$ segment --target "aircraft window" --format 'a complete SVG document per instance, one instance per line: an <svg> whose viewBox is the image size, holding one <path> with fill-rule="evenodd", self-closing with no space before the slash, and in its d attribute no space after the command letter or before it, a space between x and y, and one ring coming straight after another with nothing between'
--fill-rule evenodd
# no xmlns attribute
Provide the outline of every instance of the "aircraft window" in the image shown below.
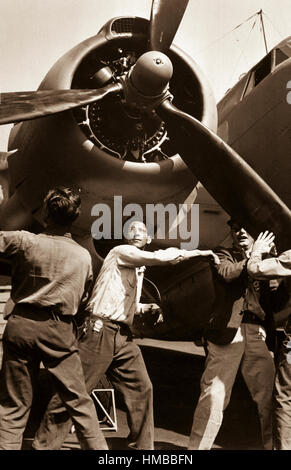
<svg viewBox="0 0 291 470"><path fill-rule="evenodd" d="M268 54L258 65L255 69L255 86L263 80L271 71L271 54Z"/></svg>
<svg viewBox="0 0 291 470"><path fill-rule="evenodd" d="M278 65L288 59L289 59L289 55L288 57L282 50L278 48L275 52L275 65Z"/></svg>
<svg viewBox="0 0 291 470"><path fill-rule="evenodd" d="M245 90L244 97L248 95L253 89L255 85L255 75L253 70L250 74L249 80L248 81L247 86Z"/></svg>
<svg viewBox="0 0 291 470"><path fill-rule="evenodd" d="M270 52L250 73L249 79L247 83L243 97L247 96L271 71L272 69L272 55Z"/></svg>

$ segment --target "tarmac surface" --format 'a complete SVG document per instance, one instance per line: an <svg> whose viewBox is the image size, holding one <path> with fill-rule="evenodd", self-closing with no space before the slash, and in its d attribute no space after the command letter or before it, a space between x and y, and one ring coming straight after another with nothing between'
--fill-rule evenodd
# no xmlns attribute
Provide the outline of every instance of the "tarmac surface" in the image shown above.
<svg viewBox="0 0 291 470"><path fill-rule="evenodd" d="M187 449L194 411L199 395L199 381L203 371L205 358L203 348L198 347L191 342L175 342L147 339L136 340L141 348L153 386L154 394L155 434L155 450L167 450L182 451ZM213 447L214 450L262 450L257 410L255 404L252 400L240 374L238 374L233 390L230 403L224 415L223 423ZM47 384L44 370L42 372L23 441L23 450L29 450L37 427L46 404ZM118 396L115 396L116 400L117 422L117 431L111 430L103 431L110 450L127 450L126 438L129 432L127 423L125 410ZM61 450L78 450L80 447L75 435L70 433Z"/></svg>

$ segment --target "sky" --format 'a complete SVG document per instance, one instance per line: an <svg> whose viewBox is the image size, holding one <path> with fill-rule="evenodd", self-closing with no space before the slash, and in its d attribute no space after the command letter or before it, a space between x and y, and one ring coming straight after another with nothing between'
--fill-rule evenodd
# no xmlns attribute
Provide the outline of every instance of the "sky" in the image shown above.
<svg viewBox="0 0 291 470"><path fill-rule="evenodd" d="M49 69L66 52L80 42L93 35L111 18L118 16L139 16L150 19L151 0L0 0L0 92L36 90ZM221 99L226 91L237 82L241 74L246 72L265 55L265 47L258 15L247 21L246 20L261 9L264 13L264 20L268 51L291 33L291 0L190 0L178 31L173 42L190 55L202 68L212 88L217 101ZM6 151L11 125L0 126L0 151Z"/></svg>

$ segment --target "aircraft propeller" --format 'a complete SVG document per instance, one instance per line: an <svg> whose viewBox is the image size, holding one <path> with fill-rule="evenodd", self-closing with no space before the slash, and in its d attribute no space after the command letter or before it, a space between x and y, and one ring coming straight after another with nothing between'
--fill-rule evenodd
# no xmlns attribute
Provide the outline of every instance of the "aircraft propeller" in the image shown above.
<svg viewBox="0 0 291 470"><path fill-rule="evenodd" d="M263 229L270 229L275 233L282 249L290 247L291 225L291 213L289 209L270 188L240 156L214 133L208 129L199 121L176 108L171 104L172 98L168 87L173 69L170 59L165 55L170 47L187 6L189 0L153 0L151 14L149 38L150 50L141 56L126 75L120 77L116 83L111 83L102 88L91 90L55 90L14 93L1 93L0 98L0 124L22 121L52 114L88 104L102 99L109 94L118 96L126 106L133 106L141 110L154 110L166 122L169 133L180 155L189 168L214 198L226 211L237 219L250 233L255 235Z"/></svg>
<svg viewBox="0 0 291 470"><path fill-rule="evenodd" d="M64 90L46 90L30 92L16 92L0 93L0 125L9 123L13 123L37 118L64 111L97 101L102 99L106 96L113 93L117 93L121 91L121 86L118 84L111 84L99 89L89 90L78 90L74 89Z"/></svg>
<svg viewBox="0 0 291 470"><path fill-rule="evenodd" d="M9 92L0 94L0 125L5 124L29 120L64 111L95 102L100 100L109 94L119 94L127 84L123 82L123 87L119 84L112 83L104 87L93 90L80 90L76 89L64 90L55 90L28 92ZM167 51L170 47L187 6L189 0L152 0L150 27L150 50L162 51ZM149 68L146 76L142 79L142 73L135 72L135 76L144 82L147 80L152 84L151 75L154 77L157 71L156 62L152 61L153 69ZM133 68L139 70L141 60L138 60ZM151 96L155 93L149 90ZM159 71L157 74L159 81ZM172 77L168 76L168 81Z"/></svg>
<svg viewBox="0 0 291 470"><path fill-rule="evenodd" d="M185 11L188 4L189 0L153 0L152 4L150 24L150 50L155 51L160 51L166 53L170 47L177 31Z"/></svg>
<svg viewBox="0 0 291 470"><path fill-rule="evenodd" d="M167 129L170 136L174 141L181 156L188 167L205 187L215 200L251 234L255 237L263 230L271 230L275 233L277 248L284 250L290 248L291 226L291 211L259 175L228 145L218 136L195 118L177 109L168 99L159 104L157 111L160 116L167 124Z"/></svg>

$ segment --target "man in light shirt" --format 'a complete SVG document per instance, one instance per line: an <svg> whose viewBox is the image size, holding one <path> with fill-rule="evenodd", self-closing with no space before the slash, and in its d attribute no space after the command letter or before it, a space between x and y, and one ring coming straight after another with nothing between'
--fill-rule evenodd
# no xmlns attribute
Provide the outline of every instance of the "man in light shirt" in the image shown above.
<svg viewBox="0 0 291 470"><path fill-rule="evenodd" d="M274 411L275 419L275 450L291 450L291 312L289 315L284 326L284 339L278 357L277 367L274 392L274 401L275 407ZM291 277L291 249L288 250L275 257L263 259L263 256L270 253L275 238L273 233L266 232L261 233L254 244L253 250L247 266L249 274L256 279L287 278Z"/></svg>
<svg viewBox="0 0 291 470"><path fill-rule="evenodd" d="M128 448L150 450L154 448L154 432L152 387L140 349L132 339L130 328L137 310L140 297L145 266L175 264L190 258L200 256L211 256L215 263L219 263L218 257L210 250L205 251L195 250L189 251L170 248L153 252L144 251L145 246L152 241L143 222L134 221L129 228L127 244L113 248L106 257L96 281L87 308L91 315L88 331L79 344L79 351L82 362L88 392L92 391L102 376L106 373L113 386L122 396L126 407L130 433L128 437ZM68 414L62 406L59 398L56 394L52 399L33 443L33 449L59 449L71 427L71 422Z"/></svg>

